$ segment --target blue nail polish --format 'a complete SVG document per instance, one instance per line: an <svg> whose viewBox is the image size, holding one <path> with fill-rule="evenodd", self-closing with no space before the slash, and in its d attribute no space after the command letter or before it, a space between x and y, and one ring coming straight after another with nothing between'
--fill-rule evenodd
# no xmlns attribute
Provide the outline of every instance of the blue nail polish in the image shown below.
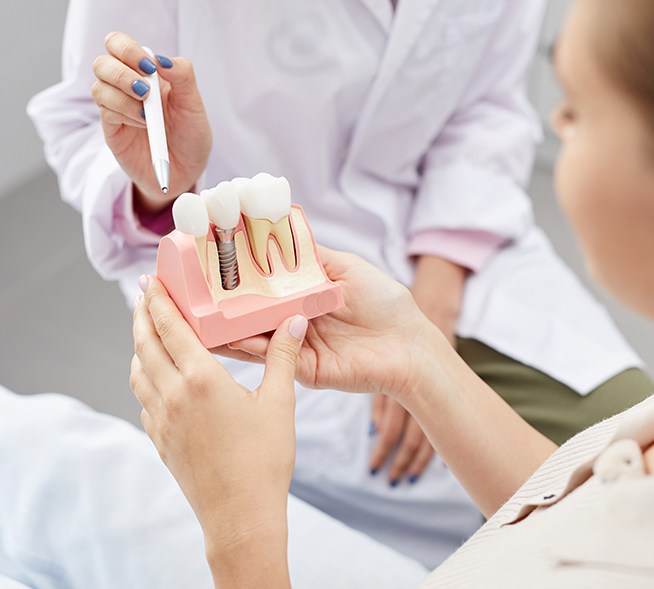
<svg viewBox="0 0 654 589"><path fill-rule="evenodd" d="M172 60L164 56L160 55L156 55L156 57L158 61L161 66L168 69L173 67L173 63Z"/></svg>
<svg viewBox="0 0 654 589"><path fill-rule="evenodd" d="M397 479L395 479L390 482L390 486L393 488L397 487L399 484L399 480Z"/></svg>
<svg viewBox="0 0 654 589"><path fill-rule="evenodd" d="M147 58L143 58L139 63L139 68L144 72L149 75L153 74L157 70L156 66L154 62Z"/></svg>
<svg viewBox="0 0 654 589"><path fill-rule="evenodd" d="M377 475L379 471L379 470L375 468L370 470L370 475L373 476Z"/></svg>
<svg viewBox="0 0 654 589"><path fill-rule="evenodd" d="M376 423L371 421L369 427L369 436L371 437L375 435L376 433Z"/></svg>
<svg viewBox="0 0 654 589"><path fill-rule="evenodd" d="M132 89L137 95L141 97L145 95L150 89L149 85L140 80L136 80L132 85Z"/></svg>
<svg viewBox="0 0 654 589"><path fill-rule="evenodd" d="M412 485L416 483L418 481L419 477L418 475L412 475L408 478L408 482Z"/></svg>

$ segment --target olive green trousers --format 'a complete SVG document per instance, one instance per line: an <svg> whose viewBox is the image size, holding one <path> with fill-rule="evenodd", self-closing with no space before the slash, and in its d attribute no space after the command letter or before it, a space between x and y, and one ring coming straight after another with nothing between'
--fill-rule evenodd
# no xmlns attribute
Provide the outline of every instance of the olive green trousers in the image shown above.
<svg viewBox="0 0 654 589"><path fill-rule="evenodd" d="M459 338L457 345L457 350L466 363L520 415L536 429L559 445L580 431L606 418L621 412L645 399L654 392L654 384L646 373L636 368L629 369L608 380L586 396L579 395L572 389L536 369L527 366L496 351L477 340Z"/></svg>

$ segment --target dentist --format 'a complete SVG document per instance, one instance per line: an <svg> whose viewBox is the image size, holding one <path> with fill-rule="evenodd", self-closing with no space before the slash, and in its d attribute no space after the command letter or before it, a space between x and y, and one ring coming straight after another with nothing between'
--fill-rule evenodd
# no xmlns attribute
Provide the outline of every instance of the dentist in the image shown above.
<svg viewBox="0 0 654 589"><path fill-rule="evenodd" d="M44 141L47 159L59 176L62 198L81 212L88 255L98 272L108 280L118 280L130 302L138 292L138 275L153 272L157 240L172 227L171 203L182 191L199 190L235 176L252 176L262 170L289 178L296 202L304 207L318 241L328 247L353 251L411 288L418 306L448 337L471 367L531 424L558 444L603 417L616 413L648 396L652 385L639 369L640 363L603 310L555 255L545 235L535 226L525 187L541 130L525 95L525 76L537 42L545 2L513 0L341 0L332 3L184 0L97 1L71 0L67 19L62 82L35 97L28 108ZM446 558L480 523L478 512L450 471L436 457L417 423L392 400L307 390L297 386L297 463L292 494L432 568ZM141 111L148 88L146 76L156 70L161 80L171 167L170 193L162 195L153 173ZM244 386L253 387L261 381L261 367L233 362L227 366ZM140 46L151 46L159 56L153 61Z"/></svg>

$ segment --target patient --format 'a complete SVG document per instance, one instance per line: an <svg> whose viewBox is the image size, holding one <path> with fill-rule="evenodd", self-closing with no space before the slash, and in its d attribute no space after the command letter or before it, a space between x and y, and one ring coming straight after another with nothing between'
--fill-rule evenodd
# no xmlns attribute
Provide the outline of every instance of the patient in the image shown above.
<svg viewBox="0 0 654 589"><path fill-rule="evenodd" d="M270 339L260 335L219 350L226 355L266 362L263 383L253 392L239 386L196 338L156 278L143 279L145 296L138 301L134 319L135 350L130 384L143 406L142 423L188 499L203 528L207 555L217 587L288 587L286 506L295 453L293 378L311 387L383 393L400 402L417 420L435 448L490 520L476 535L427 579L425 587L509 587L648 586L654 583L654 566L649 549L654 541L654 476L654 403L651 399L576 436L559 449L525 422L466 366L439 331L419 312L407 290L355 256L322 249L327 274L344 288L346 308L310 322L299 316L287 320ZM649 0L577 0L556 50L555 63L566 97L553 119L564 145L556 170L560 202L577 233L592 277L633 308L654 318L654 41L654 4Z"/></svg>

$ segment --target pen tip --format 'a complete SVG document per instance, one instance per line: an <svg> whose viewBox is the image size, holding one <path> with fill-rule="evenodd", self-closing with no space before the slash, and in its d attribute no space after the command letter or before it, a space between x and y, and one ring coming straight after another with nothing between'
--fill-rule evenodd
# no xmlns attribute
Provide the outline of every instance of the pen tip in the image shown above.
<svg viewBox="0 0 654 589"><path fill-rule="evenodd" d="M167 194L168 192L168 187L162 187L161 189L164 194Z"/></svg>

